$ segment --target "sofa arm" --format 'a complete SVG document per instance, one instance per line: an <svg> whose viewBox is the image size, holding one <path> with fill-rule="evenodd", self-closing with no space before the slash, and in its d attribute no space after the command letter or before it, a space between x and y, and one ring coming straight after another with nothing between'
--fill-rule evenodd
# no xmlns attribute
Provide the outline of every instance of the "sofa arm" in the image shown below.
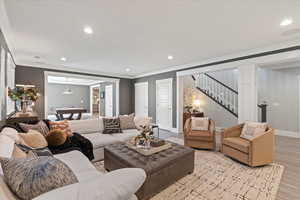
<svg viewBox="0 0 300 200"><path fill-rule="evenodd" d="M250 153L249 151L250 161L252 166L257 166L273 162L274 146L274 129L269 129L269 130L265 132L265 133L251 140L250 141Z"/></svg>
<svg viewBox="0 0 300 200"><path fill-rule="evenodd" d="M131 198L134 194L142 185L146 179L146 175L144 170L136 168L127 168L116 170L99 177L81 182L53 190L37 197L32 200L50 200L60 198L60 199L79 200L127 200Z"/></svg>
<svg viewBox="0 0 300 200"><path fill-rule="evenodd" d="M184 126L184 135L187 135L191 130L191 118L188 118L185 123Z"/></svg>

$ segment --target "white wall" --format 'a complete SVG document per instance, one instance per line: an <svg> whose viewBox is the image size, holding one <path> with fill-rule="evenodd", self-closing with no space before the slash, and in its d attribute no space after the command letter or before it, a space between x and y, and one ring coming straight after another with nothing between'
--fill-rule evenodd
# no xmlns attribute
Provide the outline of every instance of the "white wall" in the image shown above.
<svg viewBox="0 0 300 200"><path fill-rule="evenodd" d="M268 105L267 120L270 125L276 129L295 132L299 132L299 85L298 74L294 73L294 69L277 70L273 70L265 68L260 68L258 71L258 102L267 101Z"/></svg>
<svg viewBox="0 0 300 200"><path fill-rule="evenodd" d="M224 70L211 72L206 73L211 76L221 82L233 89L237 91L238 89L238 70L236 69L228 69Z"/></svg>

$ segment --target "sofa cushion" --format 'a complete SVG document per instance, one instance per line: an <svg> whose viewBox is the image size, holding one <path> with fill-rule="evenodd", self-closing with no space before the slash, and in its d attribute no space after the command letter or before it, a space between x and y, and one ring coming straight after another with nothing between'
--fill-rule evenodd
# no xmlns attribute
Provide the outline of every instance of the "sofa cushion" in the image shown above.
<svg viewBox="0 0 300 200"><path fill-rule="evenodd" d="M82 134L88 134L98 132L103 132L103 118L98 118L100 119L96 119L80 120L75 120L69 121L69 125L72 132L74 132Z"/></svg>
<svg viewBox="0 0 300 200"><path fill-rule="evenodd" d="M128 130L123 130L123 133L112 134L112 136L118 140L118 141L123 142L130 140L131 138L137 136L139 133L140 132L136 129L126 129Z"/></svg>
<svg viewBox="0 0 300 200"><path fill-rule="evenodd" d="M83 135L84 137L88 139L92 142L94 150L96 148L104 147L106 145L112 144L118 142L119 140L111 135L110 134L94 133L90 133L92 134L87 134Z"/></svg>
<svg viewBox="0 0 300 200"><path fill-rule="evenodd" d="M226 138L223 140L223 144L224 144L238 150L243 152L245 153L249 153L249 151L250 141L239 137L229 137L231 138Z"/></svg>
<svg viewBox="0 0 300 200"><path fill-rule="evenodd" d="M267 128L267 123L254 122L246 121L244 125L240 137L250 140L252 140L257 137L264 134Z"/></svg>
<svg viewBox="0 0 300 200"><path fill-rule="evenodd" d="M44 157L36 157L38 158L31 157L16 159L0 158L0 162L4 173L4 179L7 184L14 193L20 198L24 200L30 200L42 194L57 188L61 187L78 182L77 178L68 166L64 163L52 157Z"/></svg>
<svg viewBox="0 0 300 200"><path fill-rule="evenodd" d="M59 154L54 155L55 158L60 160L66 164L68 165L68 166L73 172L77 178L79 182L91 179L94 177L102 176L103 174L97 170L96 169L84 154L78 151L70 151L70 152Z"/></svg>
<svg viewBox="0 0 300 200"><path fill-rule="evenodd" d="M42 195L33 200L48 200L57 199L58 196L60 199L81 200L128 200L137 199L132 196L141 187L146 178L145 170L134 168L126 168L124 169L115 170L102 176L102 177L82 182L60 188L57 189Z"/></svg>

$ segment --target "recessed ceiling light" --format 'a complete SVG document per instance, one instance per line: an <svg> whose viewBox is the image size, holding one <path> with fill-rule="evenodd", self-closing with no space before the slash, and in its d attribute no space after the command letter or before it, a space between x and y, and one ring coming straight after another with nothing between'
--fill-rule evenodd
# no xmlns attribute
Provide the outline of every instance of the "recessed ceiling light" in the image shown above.
<svg viewBox="0 0 300 200"><path fill-rule="evenodd" d="M168 59L171 60L173 59L173 56L172 55L168 55Z"/></svg>
<svg viewBox="0 0 300 200"><path fill-rule="evenodd" d="M280 24L282 26L287 26L292 24L293 22L293 20L289 18L283 20L282 21Z"/></svg>
<svg viewBox="0 0 300 200"><path fill-rule="evenodd" d="M87 34L93 34L93 29L91 27L87 26L84 28L84 32Z"/></svg>
<svg viewBox="0 0 300 200"><path fill-rule="evenodd" d="M124 69L127 71L125 72L130 72L132 70L129 68Z"/></svg>
<svg viewBox="0 0 300 200"><path fill-rule="evenodd" d="M64 57L63 57L59 60L64 61L68 60Z"/></svg>

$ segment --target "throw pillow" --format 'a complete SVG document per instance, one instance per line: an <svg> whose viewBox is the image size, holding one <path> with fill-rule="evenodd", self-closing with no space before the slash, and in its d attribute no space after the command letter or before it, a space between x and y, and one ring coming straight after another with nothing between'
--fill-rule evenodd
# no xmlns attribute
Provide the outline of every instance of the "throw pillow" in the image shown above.
<svg viewBox="0 0 300 200"><path fill-rule="evenodd" d="M33 148L22 144L18 144L16 143L15 145L24 152L28 155L31 151L31 153L36 155L37 156L53 156L52 152L50 151L48 147L38 148Z"/></svg>
<svg viewBox="0 0 300 200"><path fill-rule="evenodd" d="M28 146L34 148L41 148L49 146L45 138L42 134L37 131L33 130L31 130L27 133L19 133L20 140L19 141L20 143Z"/></svg>
<svg viewBox="0 0 300 200"><path fill-rule="evenodd" d="M26 152L25 152L18 147L16 143L14 146L14 148L12 154L12 158L26 158L27 156Z"/></svg>
<svg viewBox="0 0 300 200"><path fill-rule="evenodd" d="M44 157L31 157L16 159L0 158L0 162L4 173L4 179L7 184L14 193L21 199L26 200L30 200L42 194L52 190L58 188L78 182L77 178L70 168L64 163L56 158L52 157L42 156Z"/></svg>
<svg viewBox="0 0 300 200"><path fill-rule="evenodd" d="M142 130L144 126L150 126L151 122L152 122L152 118L150 117L135 117L134 120L134 124L135 122L136 129L141 130Z"/></svg>
<svg viewBox="0 0 300 200"><path fill-rule="evenodd" d="M120 127L120 119L118 118L103 118L103 123L104 127L103 134L109 134L118 133L122 133L122 131Z"/></svg>
<svg viewBox="0 0 300 200"><path fill-rule="evenodd" d="M121 115L119 116L120 122L120 126L122 130L129 129L136 129L136 127L134 121L134 114L129 114L131 115Z"/></svg>
<svg viewBox="0 0 300 200"><path fill-rule="evenodd" d="M246 121L244 125L240 137L245 139L252 140L257 137L265 133L265 132L267 128L267 123L253 122Z"/></svg>
<svg viewBox="0 0 300 200"><path fill-rule="evenodd" d="M69 126L69 122L66 120L62 121L55 122L51 121L49 123L51 131L52 130L56 129L66 132L66 133L68 136L69 137L73 136L72 132Z"/></svg>
<svg viewBox="0 0 300 200"><path fill-rule="evenodd" d="M19 140L19 138L17 130L13 128L8 127L4 127L6 128L3 128L0 134L1 135L6 135L6 136L11 138L12 140L17 141Z"/></svg>
<svg viewBox="0 0 300 200"><path fill-rule="evenodd" d="M26 132L28 132L30 130L35 130L41 133L42 135L47 136L47 135L49 132L50 131L47 125L44 121L40 121L36 124L31 125L33 124L31 124L19 123L19 126Z"/></svg>
<svg viewBox="0 0 300 200"><path fill-rule="evenodd" d="M205 117L192 117L191 120L191 129L193 130L204 131L208 131L209 127L209 118Z"/></svg>
<svg viewBox="0 0 300 200"><path fill-rule="evenodd" d="M65 143L66 140L68 136L67 136L66 132L63 131L58 129L54 129L53 131L52 129L46 137L46 139L48 143L48 145L53 146L59 146Z"/></svg>
<svg viewBox="0 0 300 200"><path fill-rule="evenodd" d="M14 140L13 140L7 136L5 135L0 135L0 157L4 157L9 158L11 157L14 149ZM0 175L3 175L3 173L0 165Z"/></svg>

